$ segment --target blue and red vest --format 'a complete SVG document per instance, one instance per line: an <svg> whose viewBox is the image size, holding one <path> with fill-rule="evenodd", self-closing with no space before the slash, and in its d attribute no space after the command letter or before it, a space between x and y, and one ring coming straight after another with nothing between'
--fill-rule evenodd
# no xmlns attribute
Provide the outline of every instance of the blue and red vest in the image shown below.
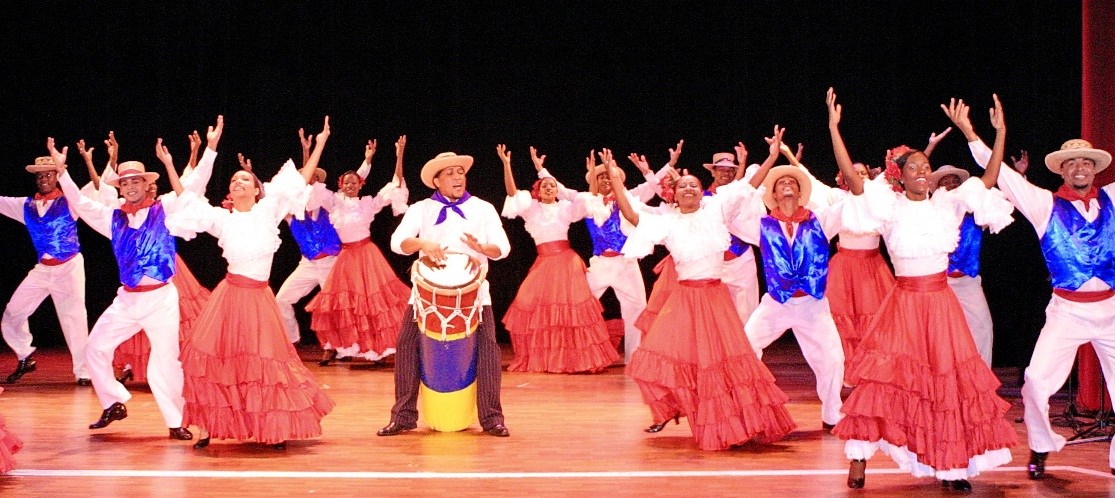
<svg viewBox="0 0 1115 498"><path fill-rule="evenodd" d="M1074 291L1094 276L1115 289L1115 209L1109 196L1103 189L1098 192L1099 216L1089 223L1070 201L1055 196L1053 208L1047 229L1041 240L1041 248L1051 275L1053 288Z"/></svg>
<svg viewBox="0 0 1115 498"><path fill-rule="evenodd" d="M760 246L768 293L781 303L785 302L797 292L801 291L817 299L823 298L826 287L829 255L828 239L815 215L811 213L809 218L798 225L795 240L792 244L785 234L781 222L770 216L764 216L760 221Z"/></svg>
<svg viewBox="0 0 1115 498"><path fill-rule="evenodd" d="M63 261L70 259L80 251L80 245L77 233L77 225L68 207L68 203L65 197L56 198L51 205L42 216L38 215L38 210L32 198L28 197L24 205L24 221L39 260L43 259L44 255L49 254L54 258Z"/></svg>
<svg viewBox="0 0 1115 498"><path fill-rule="evenodd" d="M613 203L611 214L609 216L602 225L598 226L592 218L586 218L585 222L593 244L593 255L600 255L607 250L611 250L620 253L627 238L621 231L622 223L618 207Z"/></svg>
<svg viewBox="0 0 1115 498"><path fill-rule="evenodd" d="M168 281L175 273L176 242L165 225L165 213L161 202L156 201L149 209L145 220L139 228L131 228L128 224L128 215L118 208L113 212L111 225L113 250L118 264L121 283L128 287L137 287L144 276L163 282Z"/></svg>
<svg viewBox="0 0 1115 498"><path fill-rule="evenodd" d="M341 242L337 233L331 222L327 210L320 209L316 220L311 218L309 210L301 221L292 216L288 221L293 236L298 245L302 255L308 259L312 260L323 255L333 256L339 253L341 246Z"/></svg>
<svg viewBox="0 0 1115 498"><path fill-rule="evenodd" d="M983 229L975 223L973 214L968 213L964 218L960 227L960 237L958 247L949 256L948 274L952 275L955 271L971 277L978 276L980 269L980 253L983 235Z"/></svg>

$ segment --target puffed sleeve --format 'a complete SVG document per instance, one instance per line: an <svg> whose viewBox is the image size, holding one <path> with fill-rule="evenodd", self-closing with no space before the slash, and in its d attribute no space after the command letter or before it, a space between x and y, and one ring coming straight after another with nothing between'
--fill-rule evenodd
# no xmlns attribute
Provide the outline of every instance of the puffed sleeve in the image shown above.
<svg viewBox="0 0 1115 498"><path fill-rule="evenodd" d="M897 198L895 192L886 184L868 181L863 183L864 192L860 195L851 195L847 196L840 211L843 229L856 233L867 233L880 231L883 226L891 221L894 211L895 202Z"/></svg>
<svg viewBox="0 0 1115 498"><path fill-rule="evenodd" d="M987 227L992 233L997 233L1013 221L1012 213L1015 208L998 188L987 189L980 178L970 178L948 194L962 207L964 211L973 213L976 224Z"/></svg>
<svg viewBox="0 0 1115 498"><path fill-rule="evenodd" d="M634 259L645 257L653 252L654 246L663 243L668 235L670 226L673 216L669 215L660 215L642 211L639 215L639 223L629 235L622 249L623 257Z"/></svg>
<svg viewBox="0 0 1115 498"><path fill-rule="evenodd" d="M532 205L535 201L531 196L529 191L518 190L515 195L506 197L501 213L503 217L510 219L522 216Z"/></svg>
<svg viewBox="0 0 1115 498"><path fill-rule="evenodd" d="M165 224L171 234L190 241L200 233L207 232L219 237L222 218L230 213L224 208L211 206L205 198L198 196L194 191L185 191L180 195L170 192L159 197L159 202L163 205L166 215Z"/></svg>
<svg viewBox="0 0 1115 498"><path fill-rule="evenodd" d="M408 210L409 190L398 178L394 178L388 183L377 193L376 198L385 205L390 205L395 216L403 215Z"/></svg>
<svg viewBox="0 0 1115 498"><path fill-rule="evenodd" d="M264 185L264 196L253 209L262 209L276 224L288 215L292 215L298 219L303 219L310 192L306 187L305 179L295 166L292 160L288 159L272 179Z"/></svg>

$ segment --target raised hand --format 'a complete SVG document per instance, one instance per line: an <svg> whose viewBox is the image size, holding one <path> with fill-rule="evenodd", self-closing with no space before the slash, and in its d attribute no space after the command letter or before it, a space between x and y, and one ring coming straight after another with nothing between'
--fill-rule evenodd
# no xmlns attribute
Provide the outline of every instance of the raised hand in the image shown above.
<svg viewBox="0 0 1115 498"><path fill-rule="evenodd" d="M196 129L190 134L187 136L190 144L190 154L188 162L188 166L192 168L196 167L198 162L198 155L201 145L201 139Z"/></svg>
<svg viewBox="0 0 1115 498"><path fill-rule="evenodd" d="M329 116L325 116L324 120L323 129L316 137L319 148L329 137L331 132L329 122ZM373 147L373 155L374 153L374 145Z"/></svg>
<svg viewBox="0 0 1115 498"><path fill-rule="evenodd" d="M545 168L544 162L547 156L543 155L539 156L537 153L537 149L533 146L530 146L529 151L530 149L531 158L537 172L539 172Z"/></svg>
<svg viewBox="0 0 1115 498"><path fill-rule="evenodd" d="M798 143L797 149L795 154L794 155L795 159L800 163L803 156L804 147L802 143Z"/></svg>
<svg viewBox="0 0 1115 498"><path fill-rule="evenodd" d="M87 166L93 168L93 160L92 155L94 148L90 147L86 149L84 139L80 139L77 143L77 150L84 160Z"/></svg>
<svg viewBox="0 0 1115 498"><path fill-rule="evenodd" d="M633 152L629 154L628 158L639 170L644 176L651 171L648 161L646 159L645 155L640 155Z"/></svg>
<svg viewBox="0 0 1115 498"><path fill-rule="evenodd" d="M939 134L931 133L928 143L924 151L923 151L926 156L929 157L940 141L952 131L952 127L948 127L943 131Z"/></svg>
<svg viewBox="0 0 1115 498"><path fill-rule="evenodd" d="M365 147L364 158L364 162L371 164L373 158L376 152L377 148L377 139L368 140L368 141ZM326 123L326 129L328 126Z"/></svg>
<svg viewBox="0 0 1115 498"><path fill-rule="evenodd" d="M734 148L736 155L737 163L741 169L747 166L747 160L748 152L743 142L740 140Z"/></svg>
<svg viewBox="0 0 1115 498"><path fill-rule="evenodd" d="M110 130L108 134L108 138L104 141L109 158L108 165L115 171L118 160L119 147L113 131Z"/></svg>
<svg viewBox="0 0 1115 498"><path fill-rule="evenodd" d="M68 147L63 147L61 151L58 151L55 146L55 141L52 137L48 137L47 142L47 147L48 151L60 173L66 166L66 157L68 153Z"/></svg>
<svg viewBox="0 0 1115 498"><path fill-rule="evenodd" d="M1002 106L997 94L993 94L994 106L989 111L990 119L993 127L1000 132L1006 129L1006 124Z"/></svg>
<svg viewBox="0 0 1115 498"><path fill-rule="evenodd" d="M769 151L770 157L776 157L780 154L782 145L782 138L786 128L782 128L778 125L774 125L773 130L773 136L769 137L764 137L764 139L769 145Z"/></svg>
<svg viewBox="0 0 1115 498"><path fill-rule="evenodd" d="M242 153L237 153L237 158L240 166L243 170L251 172L252 170L252 165L250 159L246 159Z"/></svg>
<svg viewBox="0 0 1115 498"><path fill-rule="evenodd" d="M223 133L224 122L223 119L223 115L218 115L215 126L208 126L206 135L207 141L207 147L215 152L220 139Z"/></svg>
<svg viewBox="0 0 1115 498"><path fill-rule="evenodd" d="M589 151L590 152L586 158L586 168L590 173L595 170L596 164L596 158L595 160L596 153L594 149Z"/></svg>
<svg viewBox="0 0 1115 498"><path fill-rule="evenodd" d="M405 149L406 143L406 135L401 135L395 143L396 157L399 158L403 157Z"/></svg>
<svg viewBox="0 0 1115 498"><path fill-rule="evenodd" d="M167 147L163 143L163 139L158 137L155 147L155 153L157 158L169 169L173 169L173 159Z"/></svg>
<svg viewBox="0 0 1115 498"><path fill-rule="evenodd" d="M299 128L298 131L299 138L302 155L302 165L305 166L308 161L311 154L311 149L313 138L312 136L308 137L305 135L304 128Z"/></svg>
<svg viewBox="0 0 1115 498"><path fill-rule="evenodd" d="M669 149L669 163L668 163L670 167L675 167L678 160L682 151L684 140L679 140L675 148Z"/></svg>
<svg viewBox="0 0 1115 498"><path fill-rule="evenodd" d="M1029 163L1028 158L1028 152L1022 149L1020 158L1017 158L1011 155L1011 159L1014 169L1018 171L1021 175L1025 175L1028 168Z"/></svg>
<svg viewBox="0 0 1115 498"><path fill-rule="evenodd" d="M836 95L834 90L831 86L826 93L826 100L828 111L829 128L837 127L841 119L842 113L842 106L836 103Z"/></svg>
<svg viewBox="0 0 1115 498"><path fill-rule="evenodd" d="M510 168L511 162L511 151L503 144L498 144L496 148L497 154L500 158L505 168Z"/></svg>
<svg viewBox="0 0 1115 498"><path fill-rule="evenodd" d="M968 141L972 141L979 138L975 133L969 116L970 108L962 99L951 98L948 105L941 104L941 108L958 129L963 133Z"/></svg>

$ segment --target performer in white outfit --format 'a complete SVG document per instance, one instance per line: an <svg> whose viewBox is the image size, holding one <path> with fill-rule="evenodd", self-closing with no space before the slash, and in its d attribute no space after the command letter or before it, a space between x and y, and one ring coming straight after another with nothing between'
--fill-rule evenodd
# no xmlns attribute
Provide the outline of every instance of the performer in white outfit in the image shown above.
<svg viewBox="0 0 1115 498"><path fill-rule="evenodd" d="M760 297L756 263L753 247L735 234L731 234L731 243L724 256L722 280L728 287L740 319L745 323L758 305ZM738 171L746 164L747 151L741 141L735 148L736 154L726 152L714 154L712 162L702 165L712 173L713 180L705 192L706 197L716 195L718 188L736 180ZM729 226L729 231L733 230L735 226Z"/></svg>
<svg viewBox="0 0 1115 498"><path fill-rule="evenodd" d="M1044 478L1047 453L1061 451L1067 440L1053 430L1049 416L1049 398L1060 389L1071 372L1078 346L1091 342L1099 358L1109 394L1115 395L1115 249L1111 242L1115 239L1115 184L1097 188L1094 183L1095 175L1109 166L1112 159L1110 152L1094 148L1084 139L1065 141L1060 150L1049 153L1045 159L1046 168L1062 177L1064 184L1054 193L1030 183L1020 174L1006 167L999 175L998 186L1035 229L1052 279L1053 293L1046 309L1046 319L1026 370L1022 392L1028 441L1031 453L1028 469L1030 479ZM977 163L984 165L990 156L987 147L975 133L967 116L968 108L962 102L951 102L946 111L966 137ZM1109 466L1115 474L1115 444L1109 449Z"/></svg>
<svg viewBox="0 0 1115 498"><path fill-rule="evenodd" d="M28 319L48 295L52 299L64 337L71 354L73 370L78 385L91 385L85 362L85 349L89 332L85 302L85 282L84 259L80 251L76 221L78 214L58 188L58 169L51 157L38 157L33 165L26 166L27 171L34 174L38 192L32 197L0 197L0 213L25 225L31 238L39 260L12 294L0 320L3 338L16 354L18 361L17 367L6 379L6 383L13 383L36 369L36 362L32 355L34 350Z"/></svg>

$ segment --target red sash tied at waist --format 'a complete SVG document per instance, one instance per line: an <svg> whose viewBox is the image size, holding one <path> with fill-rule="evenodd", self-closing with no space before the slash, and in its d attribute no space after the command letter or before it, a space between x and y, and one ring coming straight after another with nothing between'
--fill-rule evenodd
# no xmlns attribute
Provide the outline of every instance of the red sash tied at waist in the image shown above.
<svg viewBox="0 0 1115 498"><path fill-rule="evenodd" d="M953 271L948 273L948 277L953 278L959 278L967 276L964 272L960 271Z"/></svg>
<svg viewBox="0 0 1115 498"><path fill-rule="evenodd" d="M896 276L896 286L904 290L919 292L925 292L938 291L947 287L947 278L944 271L939 273L920 276Z"/></svg>
<svg viewBox="0 0 1115 498"><path fill-rule="evenodd" d="M854 249L846 248L837 243L837 248L839 253L850 257L863 258L871 258L879 255L880 251L879 248L869 249Z"/></svg>
<svg viewBox="0 0 1115 498"><path fill-rule="evenodd" d="M690 287L698 288L703 287L710 287L718 285L721 283L721 279L697 279L695 280L679 280L678 284L683 286Z"/></svg>
<svg viewBox="0 0 1115 498"><path fill-rule="evenodd" d="M1090 303L1102 301L1115 295L1115 289L1110 289L1099 291L1073 291L1057 288L1053 290L1056 295L1070 301L1082 303Z"/></svg>
<svg viewBox="0 0 1115 498"><path fill-rule="evenodd" d="M39 262L45 266L58 266L63 264L76 257L77 253L65 259L44 258Z"/></svg>
<svg viewBox="0 0 1115 498"><path fill-rule="evenodd" d="M268 281L259 281L240 275L228 273L225 279L230 285L242 288L262 288L268 285Z"/></svg>
<svg viewBox="0 0 1115 498"><path fill-rule="evenodd" d="M537 254L540 256L546 256L560 253L571 248L568 240L557 240L536 245Z"/></svg>
<svg viewBox="0 0 1115 498"><path fill-rule="evenodd" d="M598 256L607 257L617 257L622 256L622 253L609 249L608 249L604 251Z"/></svg>
<svg viewBox="0 0 1115 498"><path fill-rule="evenodd" d="M123 285L124 290L128 292L146 292L155 290L166 286L169 282L162 282L154 284L148 284L131 287Z"/></svg>
<svg viewBox="0 0 1115 498"><path fill-rule="evenodd" d="M354 242L348 243L341 243L342 249L349 249L358 248L367 245L371 243L370 237L366 238Z"/></svg>

